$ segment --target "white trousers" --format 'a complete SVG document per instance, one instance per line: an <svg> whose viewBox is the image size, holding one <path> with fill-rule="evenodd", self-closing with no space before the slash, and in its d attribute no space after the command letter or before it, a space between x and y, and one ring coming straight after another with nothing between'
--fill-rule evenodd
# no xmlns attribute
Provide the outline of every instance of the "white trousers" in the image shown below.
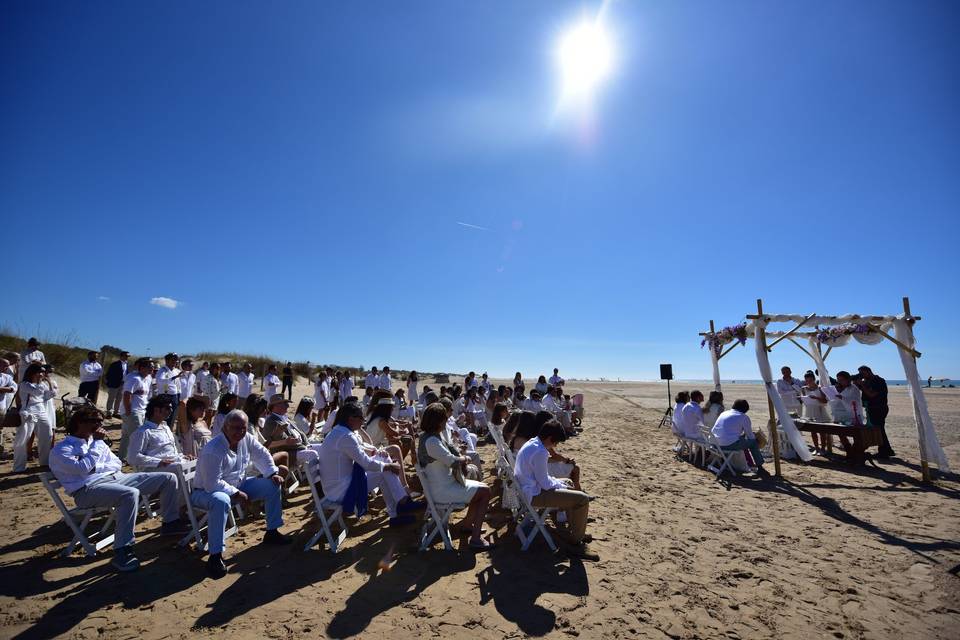
<svg viewBox="0 0 960 640"><path fill-rule="evenodd" d="M24 414L20 425L17 429L14 440L14 462L13 471L20 472L26 469L28 453L27 446L31 435L36 434L39 461L39 465L47 465L52 444L53 436L53 429L45 415L39 416L28 414Z"/></svg>

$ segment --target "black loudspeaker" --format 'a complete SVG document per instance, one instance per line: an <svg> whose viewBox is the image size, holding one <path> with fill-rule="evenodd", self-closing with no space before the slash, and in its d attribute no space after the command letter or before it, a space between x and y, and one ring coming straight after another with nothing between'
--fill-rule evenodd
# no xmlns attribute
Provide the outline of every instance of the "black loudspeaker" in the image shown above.
<svg viewBox="0 0 960 640"><path fill-rule="evenodd" d="M660 380L673 380L672 364L660 364Z"/></svg>

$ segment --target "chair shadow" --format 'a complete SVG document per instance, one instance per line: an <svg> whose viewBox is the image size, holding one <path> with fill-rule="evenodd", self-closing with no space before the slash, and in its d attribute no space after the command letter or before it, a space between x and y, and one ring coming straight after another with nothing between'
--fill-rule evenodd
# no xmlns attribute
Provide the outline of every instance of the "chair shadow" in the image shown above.
<svg viewBox="0 0 960 640"><path fill-rule="evenodd" d="M0 475L0 491L7 491L22 486L40 482L39 473L50 470L46 467L33 467L23 472L10 472Z"/></svg>
<svg viewBox="0 0 960 640"><path fill-rule="evenodd" d="M117 604L127 609L140 607L190 588L205 578L203 563L183 563L184 550L176 550L157 554L158 548L167 543L156 537L137 544L136 548L142 563L139 571L131 574L117 573L101 555L99 561L84 557L56 558L57 552L0 567L0 583L5 594L20 598L67 589L57 595L55 603L35 624L13 637L19 640L57 637L68 633L92 612ZM97 562L84 573L59 580L46 580L44 572L54 569L92 563Z"/></svg>
<svg viewBox="0 0 960 640"><path fill-rule="evenodd" d="M505 619L514 623L525 635L542 636L555 629L556 612L537 604L538 598L545 593L563 593L581 597L589 596L589 585L585 568L580 560L571 558L566 565L567 559L560 554L552 553L538 539L536 546L525 552L521 552L518 545L502 544L491 555L491 565L477 574L481 596L480 605L493 600L495 608Z"/></svg>
<svg viewBox="0 0 960 640"><path fill-rule="evenodd" d="M435 550L408 553L401 556L389 571L378 572L379 559L390 552L390 541L384 540L377 544L358 566L358 571L369 574L368 580L349 597L343 610L336 613L327 626L326 632L329 637L343 638L358 635L368 627L372 619L394 607L411 601L431 585L446 576L473 569L476 565L475 554L469 550L454 552Z"/></svg>
<svg viewBox="0 0 960 640"><path fill-rule="evenodd" d="M922 542L907 539L884 530L876 525L854 515L844 509L833 499L816 495L804 486L795 484L785 479L772 477L766 480L745 479L737 476L730 483L742 489L764 492L776 493L799 500L804 503L818 508L826 515L842 523L859 528L875 536L885 544L904 548L920 556L932 564L940 563L926 552L956 550L960 550L960 541L936 538L929 536L917 536L925 538L931 542Z"/></svg>

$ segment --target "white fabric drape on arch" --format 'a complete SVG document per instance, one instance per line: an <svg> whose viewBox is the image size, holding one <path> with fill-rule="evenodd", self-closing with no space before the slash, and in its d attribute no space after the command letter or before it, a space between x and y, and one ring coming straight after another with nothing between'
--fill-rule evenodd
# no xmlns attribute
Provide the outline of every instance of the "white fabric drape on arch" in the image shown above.
<svg viewBox="0 0 960 640"><path fill-rule="evenodd" d="M721 391L720 374L718 360L718 355L713 346L708 344L711 354L711 358L713 374L713 379L716 391Z"/></svg>
<svg viewBox="0 0 960 640"><path fill-rule="evenodd" d="M810 352L815 362L818 371L818 375L820 382L820 386L830 386L830 381L829 374L819 348L819 344L814 336L809 339L809 344Z"/></svg>
<svg viewBox="0 0 960 640"><path fill-rule="evenodd" d="M811 460L812 456L803 438L794 423L779 394L774 386L771 368L765 344L766 342L764 334L766 324L762 318L755 320L755 343L758 365L768 396L772 400L776 415L780 420L780 425L788 439L800 458L806 462Z"/></svg>
<svg viewBox="0 0 960 640"><path fill-rule="evenodd" d="M935 462L940 470L944 472L949 472L949 465L934 429L922 388L915 359L911 354L898 347L898 352L901 359L913 404L915 419L917 424L919 444L923 458L929 462ZM898 319L893 322L896 339L909 347L914 348L915 340L911 326L903 319Z"/></svg>

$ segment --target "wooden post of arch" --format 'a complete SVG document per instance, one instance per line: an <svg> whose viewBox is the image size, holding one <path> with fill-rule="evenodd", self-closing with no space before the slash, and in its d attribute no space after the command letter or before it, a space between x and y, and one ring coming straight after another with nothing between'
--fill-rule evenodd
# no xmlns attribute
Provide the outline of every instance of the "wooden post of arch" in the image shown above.
<svg viewBox="0 0 960 640"><path fill-rule="evenodd" d="M769 414L768 429L774 460L776 478L782 476L781 469L779 440L776 427L777 423L775 409L770 393L771 389L766 389L767 393L768 408ZM765 351L767 350L766 335L765 327L762 329L758 328L755 334L755 339L760 343L760 347ZM757 316L763 317L762 299L757 299Z"/></svg>

